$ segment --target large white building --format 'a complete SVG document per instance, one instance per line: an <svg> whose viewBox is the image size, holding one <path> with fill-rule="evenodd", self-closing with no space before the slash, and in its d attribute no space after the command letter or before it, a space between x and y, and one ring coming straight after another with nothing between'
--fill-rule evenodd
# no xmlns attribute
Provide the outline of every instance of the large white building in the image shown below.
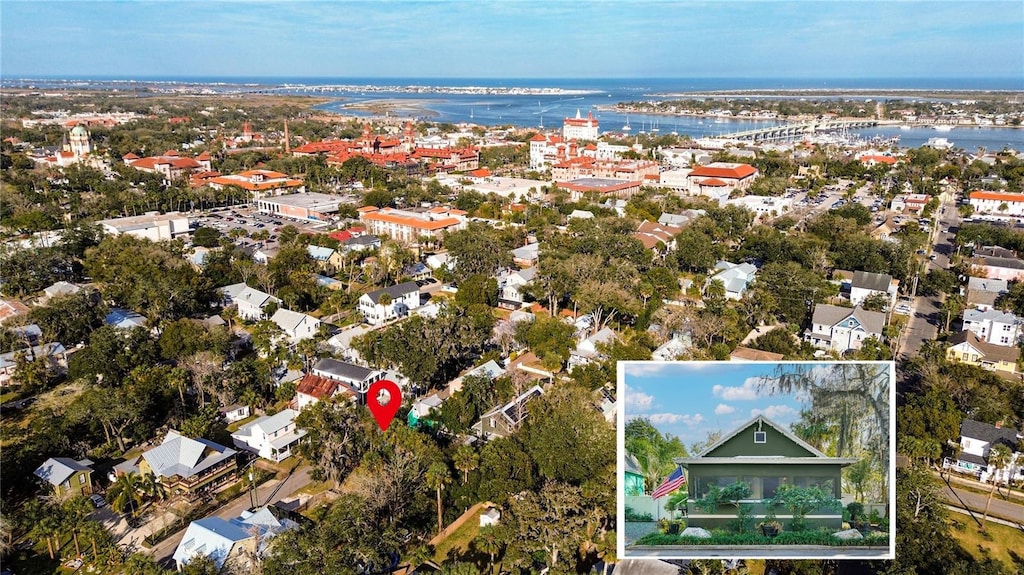
<svg viewBox="0 0 1024 575"><path fill-rule="evenodd" d="M974 309L964 311L963 320L963 329L971 331L981 340L990 344L1006 346L1015 346L1021 335L1022 319L1013 314L994 309L985 311Z"/></svg>
<svg viewBox="0 0 1024 575"><path fill-rule="evenodd" d="M163 214L154 211L138 216L108 219L97 222L103 229L105 233L113 235L127 234L155 241L162 241L171 240L183 235L191 233L189 217L179 212L171 212Z"/></svg>
<svg viewBox="0 0 1024 575"><path fill-rule="evenodd" d="M563 138L570 139L597 140L599 132L599 126L598 119L593 116L592 112L588 112L587 116L583 118L578 108L575 118L565 118L563 122Z"/></svg>
<svg viewBox="0 0 1024 575"><path fill-rule="evenodd" d="M981 191L972 191L969 196L970 205L973 207L975 212L982 214L991 214L1011 216L1024 216L1024 194L1018 194L997 192Z"/></svg>

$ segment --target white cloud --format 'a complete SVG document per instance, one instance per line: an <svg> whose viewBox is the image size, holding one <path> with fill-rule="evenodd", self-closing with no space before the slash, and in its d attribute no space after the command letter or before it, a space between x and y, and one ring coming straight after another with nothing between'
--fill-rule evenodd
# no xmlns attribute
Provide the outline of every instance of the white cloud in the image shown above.
<svg viewBox="0 0 1024 575"><path fill-rule="evenodd" d="M623 364L624 371L625 375L633 377L645 377L662 375L671 371L676 366L672 363L664 362L628 362Z"/></svg>
<svg viewBox="0 0 1024 575"><path fill-rule="evenodd" d="M751 417L759 415L763 415L772 420L777 421L792 421L800 414L797 410L787 405L773 405L763 409L751 409Z"/></svg>
<svg viewBox="0 0 1024 575"><path fill-rule="evenodd" d="M713 412L718 415L723 415L733 413L736 411L736 408L725 404L718 404Z"/></svg>
<svg viewBox="0 0 1024 575"><path fill-rule="evenodd" d="M657 413L649 416L650 421L655 425L662 424L674 424L681 423L689 427L694 427L704 421L704 417L699 414L694 415L670 413Z"/></svg>
<svg viewBox="0 0 1024 575"><path fill-rule="evenodd" d="M758 399L758 387L761 379L757 377L752 377L746 379L742 385L737 387L732 387L720 385L713 386L712 391L714 395L728 401L747 400Z"/></svg>
<svg viewBox="0 0 1024 575"><path fill-rule="evenodd" d="M626 408L627 413L644 412L651 409L654 400L653 396L631 387L627 384L624 389L624 396L623 400Z"/></svg>

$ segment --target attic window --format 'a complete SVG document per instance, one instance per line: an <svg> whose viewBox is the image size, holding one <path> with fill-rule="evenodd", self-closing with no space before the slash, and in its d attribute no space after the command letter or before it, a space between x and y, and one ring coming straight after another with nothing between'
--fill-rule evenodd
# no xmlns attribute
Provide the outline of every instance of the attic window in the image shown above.
<svg viewBox="0 0 1024 575"><path fill-rule="evenodd" d="M767 433L764 431L754 431L754 444L766 444L766 439Z"/></svg>

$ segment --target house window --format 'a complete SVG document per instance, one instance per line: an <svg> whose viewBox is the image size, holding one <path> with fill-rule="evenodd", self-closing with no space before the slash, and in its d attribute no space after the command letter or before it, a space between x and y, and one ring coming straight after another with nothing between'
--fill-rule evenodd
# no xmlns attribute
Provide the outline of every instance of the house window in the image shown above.
<svg viewBox="0 0 1024 575"><path fill-rule="evenodd" d="M765 444L767 435L765 431L754 431L754 444Z"/></svg>
<svg viewBox="0 0 1024 575"><path fill-rule="evenodd" d="M79 483L80 485L84 485L86 482L86 475L84 474L80 474L79 477Z"/></svg>

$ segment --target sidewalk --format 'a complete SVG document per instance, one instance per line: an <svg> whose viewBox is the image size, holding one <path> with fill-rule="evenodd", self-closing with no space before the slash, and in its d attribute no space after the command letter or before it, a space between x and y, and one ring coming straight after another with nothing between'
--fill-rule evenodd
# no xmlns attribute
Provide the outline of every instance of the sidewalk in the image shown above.
<svg viewBox="0 0 1024 575"><path fill-rule="evenodd" d="M970 478L961 476L955 473L951 473L947 470L937 470L952 483L968 487L985 493L986 495L992 488L992 483L983 483L977 480ZM999 485L992 499L1000 499L1005 501L1024 505L1024 491L1017 489L1012 489L1007 493L1007 485Z"/></svg>

